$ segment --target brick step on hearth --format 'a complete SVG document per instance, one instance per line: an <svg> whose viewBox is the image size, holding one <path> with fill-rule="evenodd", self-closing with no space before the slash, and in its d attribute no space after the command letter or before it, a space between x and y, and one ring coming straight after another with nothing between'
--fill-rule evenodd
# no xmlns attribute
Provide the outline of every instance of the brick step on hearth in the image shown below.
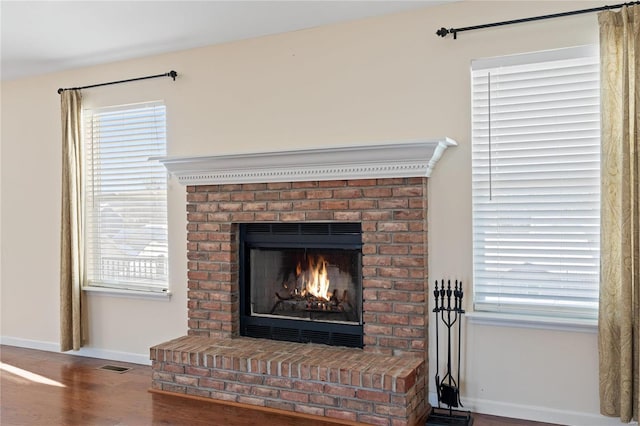
<svg viewBox="0 0 640 426"><path fill-rule="evenodd" d="M198 336L185 336L152 347L150 351L153 368L153 389L245 404L377 425L398 426L413 425L426 412L425 377L425 359L414 355L391 356L367 352L361 349L276 341L242 337L221 339Z"/></svg>

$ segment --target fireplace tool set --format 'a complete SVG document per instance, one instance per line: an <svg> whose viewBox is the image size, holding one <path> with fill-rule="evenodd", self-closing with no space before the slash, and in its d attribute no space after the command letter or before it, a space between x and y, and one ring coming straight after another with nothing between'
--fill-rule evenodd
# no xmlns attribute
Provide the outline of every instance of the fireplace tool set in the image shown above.
<svg viewBox="0 0 640 426"><path fill-rule="evenodd" d="M461 281L456 280L452 289L450 279L445 289L445 281L441 280L440 288L436 279L433 293L435 301L434 311L436 319L436 372L435 379L438 401L438 407L433 407L427 419L426 425L460 425L471 426L473 422L470 412L457 410L453 408L462 407L459 385L460 381L461 321L462 315L466 312L462 308L462 304L464 293ZM446 372L444 377L440 378L439 360L440 356L440 346L439 325L441 321L446 328L447 358ZM456 324L458 341L457 350L457 379L454 379L452 371L452 358L453 354L452 341L452 330ZM447 410L441 407L441 403L448 406Z"/></svg>

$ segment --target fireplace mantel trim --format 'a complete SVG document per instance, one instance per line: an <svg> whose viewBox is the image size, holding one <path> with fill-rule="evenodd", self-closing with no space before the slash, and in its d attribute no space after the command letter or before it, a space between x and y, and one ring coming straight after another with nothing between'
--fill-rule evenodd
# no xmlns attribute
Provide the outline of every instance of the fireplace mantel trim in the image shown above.
<svg viewBox="0 0 640 426"><path fill-rule="evenodd" d="M437 139L357 146L336 147L213 156L179 157L166 157L158 159L183 185L205 185L305 181L362 179L409 177L429 177L446 148L458 145L454 140L446 137Z"/></svg>

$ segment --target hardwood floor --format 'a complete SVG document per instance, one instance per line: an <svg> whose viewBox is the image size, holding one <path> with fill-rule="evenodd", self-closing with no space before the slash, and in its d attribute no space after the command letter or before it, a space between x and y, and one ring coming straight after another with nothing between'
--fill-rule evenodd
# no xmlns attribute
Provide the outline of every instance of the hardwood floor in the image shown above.
<svg viewBox="0 0 640 426"><path fill-rule="evenodd" d="M279 412L266 412L244 407L231 406L210 401L184 398L148 392L151 381L151 367L145 366L0 345L0 424L4 426L32 425L133 426L151 425L228 426L255 425L266 426L336 426L336 422L290 416ZM474 426L544 426L549 424L474 414ZM132 368L123 374L98 368L107 364Z"/></svg>

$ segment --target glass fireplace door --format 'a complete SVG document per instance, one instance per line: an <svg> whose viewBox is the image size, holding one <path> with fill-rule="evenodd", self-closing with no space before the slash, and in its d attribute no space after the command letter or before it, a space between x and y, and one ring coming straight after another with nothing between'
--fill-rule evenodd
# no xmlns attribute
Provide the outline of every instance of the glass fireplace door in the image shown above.
<svg viewBox="0 0 640 426"><path fill-rule="evenodd" d="M240 274L241 334L247 336L358 347L362 347L362 251L360 224L304 224L268 224L265 229L253 224L241 225L241 269Z"/></svg>
<svg viewBox="0 0 640 426"><path fill-rule="evenodd" d="M361 256L358 250L290 248L282 249L250 248L250 296L251 316L280 317L310 321L322 321L359 324L362 298L359 280L361 265Z"/></svg>

